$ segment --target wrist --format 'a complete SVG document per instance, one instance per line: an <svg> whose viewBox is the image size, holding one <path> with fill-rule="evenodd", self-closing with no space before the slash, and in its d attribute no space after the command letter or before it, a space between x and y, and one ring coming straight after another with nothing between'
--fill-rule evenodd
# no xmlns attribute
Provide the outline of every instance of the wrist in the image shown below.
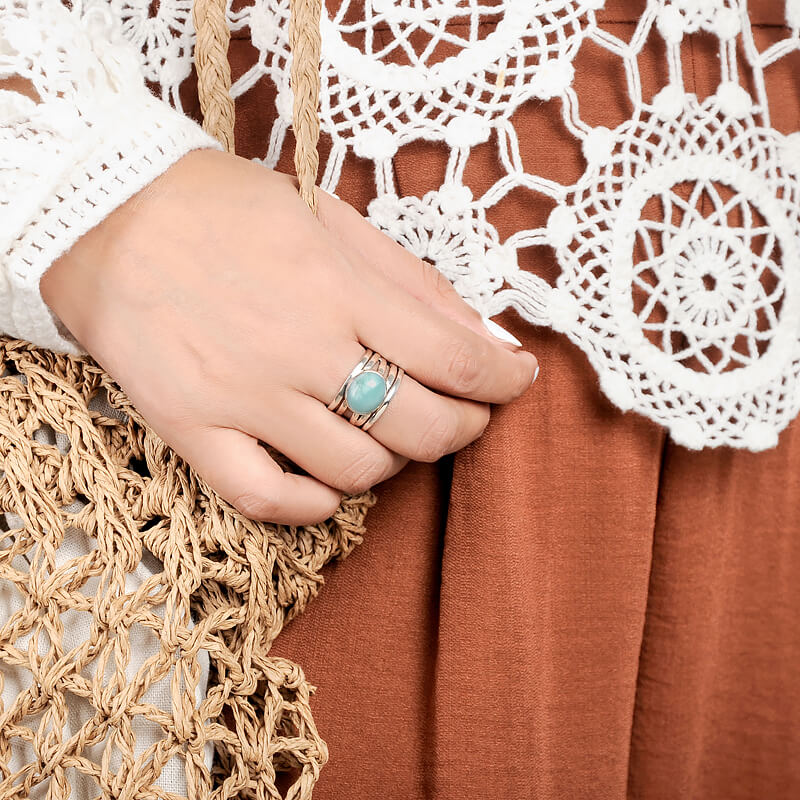
<svg viewBox="0 0 800 800"><path fill-rule="evenodd" d="M226 156L212 149L197 149L183 156L150 183L115 209L99 223L77 239L69 250L53 262L40 279L39 286L42 299L71 339L76 340L88 350L95 330L103 328L111 296L121 291L130 298L132 293L146 294L147 286L125 286L131 281L135 283L136 264L141 261L142 251L146 248L150 259L153 252L148 240L155 235L166 219L177 219L169 204L187 205L191 203L191 192L187 192L187 177L192 175L205 159Z"/></svg>

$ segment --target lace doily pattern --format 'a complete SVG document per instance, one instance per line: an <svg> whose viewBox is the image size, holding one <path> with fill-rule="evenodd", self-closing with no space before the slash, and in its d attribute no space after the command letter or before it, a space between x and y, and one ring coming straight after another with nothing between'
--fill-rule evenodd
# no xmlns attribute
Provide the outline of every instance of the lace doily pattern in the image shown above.
<svg viewBox="0 0 800 800"><path fill-rule="evenodd" d="M734 0L650 0L630 40L624 42L598 24L594 12L599 4L507 2L486 6L456 0L431 3L367 3L364 15L353 15L350 3L329 4L323 25L326 92L322 112L323 126L333 143L322 186L335 191L346 152L375 162L376 198L368 207L371 221L413 252L435 264L470 303L489 316L513 306L529 321L561 330L585 351L598 373L602 390L620 409L639 411L669 429L674 440L690 448L725 445L759 450L774 446L779 432L800 410L798 371L798 137L771 129L764 70L800 47L797 0L786 3L787 36L762 53L755 46L745 3ZM581 144L586 171L573 186L525 170L513 112L530 100L560 102L565 129ZM572 61L586 39L622 61L632 108L630 119L614 128L586 124L581 117ZM420 139L443 142L451 149L444 184L421 197L398 196L392 158L405 143ZM713 96L702 102L685 88L681 47L685 37L700 33L718 39L720 78ZM503 241L491 221L492 210L519 187L551 199L555 206L545 227L518 230ZM490 140L504 174L478 198L463 179L471 150ZM643 97L638 59L653 36L663 40L664 83L652 98ZM551 247L562 272L554 287L520 267L520 250L532 246ZM270 72L278 88L278 112L286 118L285 44L276 30L259 72ZM276 163L285 125L277 121L266 163ZM273 20L282 18L283 4L267 3ZM502 42L502 56L495 57L492 43Z"/></svg>
<svg viewBox="0 0 800 800"><path fill-rule="evenodd" d="M717 97L700 105L690 98L679 116L665 118L647 111L605 138L606 153L599 152L585 175L551 214L547 232L564 270L549 298L546 312L551 324L571 337L590 355L606 395L621 409L635 408L669 427L674 440L691 448L730 443L756 450L776 445L778 431L800 408L800 237L800 186L794 160L781 135L748 117L733 121L720 116Z"/></svg>
<svg viewBox="0 0 800 800"><path fill-rule="evenodd" d="M800 233L796 210L800 132L780 133L772 128L764 72L800 51L800 0L785 0L785 34L762 50L756 46L745 0L649 0L631 36L624 41L597 21L604 0L327 0L322 21L323 44L321 122L332 147L323 164L322 188L335 193L347 157L374 164L375 197L368 210L370 220L419 256L437 265L467 301L488 316L513 306L528 321L560 329L584 350L598 372L603 391L620 408L638 411L667 427L675 440L693 448L728 445L756 450L774 446L778 434L798 411L797 243ZM252 41L256 56L231 89L240 98L265 80L275 85L274 121L260 161L273 167L281 156L292 120L287 27L289 0L238 0L229 7L229 26ZM126 35L140 49L146 74L174 104L189 69L192 34L188 0L108 0ZM569 186L525 167L518 138L516 112L532 103L553 103L560 107L564 130L580 145L585 161L584 174ZM574 62L588 42L620 62L631 106L629 119L606 127L582 120ZM421 140L440 142L450 152L443 182L421 197L400 195L393 159L408 143ZM686 38L697 35L718 40L719 81L711 97L700 100L688 91L684 77ZM539 195L554 206L548 223L499 235L492 216L508 194L520 189ZM467 162L477 147L494 147L500 172L493 185L477 194L464 178ZM550 247L562 273L553 286L520 266L525 247ZM663 61L662 84L653 96L643 96L640 59L656 38Z"/></svg>
<svg viewBox="0 0 800 800"><path fill-rule="evenodd" d="M534 97L548 99L558 95L572 80L572 59L579 45L589 13L602 0L552 0L544 3L521 0L487 5L449 0L423 3L413 0L342 0L329 6L321 21L322 42L321 124L335 143L323 187L337 181L337 166L349 147L360 157L383 161L391 158L404 143L422 137L443 140L454 147L467 147L488 139L493 119L507 117L523 102ZM291 92L286 65L290 57L287 37L289 0L267 0L247 8L232 17L235 28L247 28L262 57L233 87L234 97L248 89L268 73L276 83L282 133L291 121ZM438 54L443 41L456 52L444 59ZM486 22L492 23L492 31L486 32Z"/></svg>
<svg viewBox="0 0 800 800"><path fill-rule="evenodd" d="M140 57L142 73L147 81L159 88L163 99L168 99L176 108L181 109L181 102L178 90L183 81L192 73L192 52L195 38L192 17L193 0L161 0L157 4L147 0L110 0L111 11L119 21L122 35L129 40Z"/></svg>

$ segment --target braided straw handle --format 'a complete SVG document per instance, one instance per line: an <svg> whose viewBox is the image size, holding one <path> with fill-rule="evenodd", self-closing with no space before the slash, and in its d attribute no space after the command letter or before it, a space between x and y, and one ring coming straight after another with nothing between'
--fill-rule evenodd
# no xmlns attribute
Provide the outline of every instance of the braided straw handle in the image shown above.
<svg viewBox="0 0 800 800"><path fill-rule="evenodd" d="M293 126L295 137L294 163L299 185L300 195L314 214L317 206L315 188L319 163L318 149L319 129L318 109L320 86L319 68L321 45L319 25L323 0L291 0L291 13L289 27L289 41L292 57L290 80L293 92ZM230 39L226 16L227 0L194 0L192 11L196 35L194 56L198 78L198 91L205 130L220 141L228 152L234 152L234 102L230 95L231 71L227 56Z"/></svg>

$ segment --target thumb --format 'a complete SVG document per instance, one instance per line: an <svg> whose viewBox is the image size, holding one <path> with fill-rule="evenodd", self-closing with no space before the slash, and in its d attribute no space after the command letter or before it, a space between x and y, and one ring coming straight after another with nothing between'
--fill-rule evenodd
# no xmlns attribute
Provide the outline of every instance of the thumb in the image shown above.
<svg viewBox="0 0 800 800"><path fill-rule="evenodd" d="M216 492L245 516L251 519L289 525L317 524L331 516L340 504L341 494L313 477L285 472L268 453L256 438L236 429L214 427L196 429L183 445L175 444L175 450L181 454Z"/></svg>

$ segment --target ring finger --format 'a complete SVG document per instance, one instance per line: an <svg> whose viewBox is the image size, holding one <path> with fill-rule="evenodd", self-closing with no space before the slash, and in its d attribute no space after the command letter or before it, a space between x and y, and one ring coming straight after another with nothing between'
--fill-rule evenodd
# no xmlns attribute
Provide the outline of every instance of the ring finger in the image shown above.
<svg viewBox="0 0 800 800"><path fill-rule="evenodd" d="M488 404L442 395L423 386L409 375L405 373L396 393L385 411L369 430L369 435L393 452L417 461L432 462L447 454L458 450L478 438L488 424L490 408ZM345 378L364 352L364 346L354 343L351 347L344 348L337 358L329 360L330 368L315 373L305 391L326 405L333 399Z"/></svg>

